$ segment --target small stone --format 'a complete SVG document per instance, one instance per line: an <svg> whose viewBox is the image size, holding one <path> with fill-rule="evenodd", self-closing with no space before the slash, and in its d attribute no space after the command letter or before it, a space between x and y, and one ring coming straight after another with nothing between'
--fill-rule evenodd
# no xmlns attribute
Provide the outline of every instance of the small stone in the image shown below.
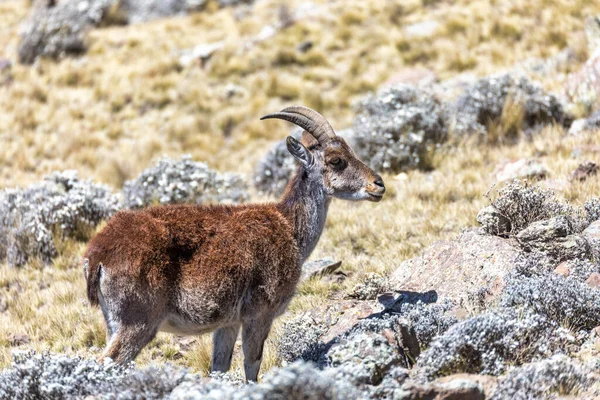
<svg viewBox="0 0 600 400"><path fill-rule="evenodd" d="M570 181L584 181L588 178L597 174L598 170L598 166L595 162L587 161L580 164L570 175Z"/></svg>
<svg viewBox="0 0 600 400"><path fill-rule="evenodd" d="M570 269L567 262L565 261L563 261L555 268L553 272L564 277L568 277L571 273Z"/></svg>
<svg viewBox="0 0 600 400"><path fill-rule="evenodd" d="M199 61L201 65L204 65L212 56L215 52L222 49L224 45L222 41L218 42L198 45L191 50L184 50L182 55L179 60L181 65L186 66L191 64L195 61Z"/></svg>
<svg viewBox="0 0 600 400"><path fill-rule="evenodd" d="M432 20L428 20L420 22L411 24L405 27L404 30L405 35L410 38L419 38L430 37L436 32L439 27L439 22Z"/></svg>
<svg viewBox="0 0 600 400"><path fill-rule="evenodd" d="M587 278L586 283L587 285L593 288L600 288L600 273L596 272L594 272Z"/></svg>
<svg viewBox="0 0 600 400"><path fill-rule="evenodd" d="M336 261L330 258L325 258L305 263L302 268L302 273L301 280L307 280L313 277L328 275L333 274L341 265L343 261Z"/></svg>
<svg viewBox="0 0 600 400"><path fill-rule="evenodd" d="M392 87L398 84L409 84L422 87L427 87L436 82L437 81L437 77L433 71L425 68L404 68L393 74L381 87Z"/></svg>
<svg viewBox="0 0 600 400"><path fill-rule="evenodd" d="M7 59L0 59L0 72L11 69L12 65L11 61Z"/></svg>
<svg viewBox="0 0 600 400"><path fill-rule="evenodd" d="M599 220L592 222L582 233L582 235L588 239L596 240L600 240L600 220Z"/></svg>
<svg viewBox="0 0 600 400"><path fill-rule="evenodd" d="M517 179L544 179L548 174L546 167L541 164L538 160L532 159L521 159L516 161L503 163L499 165L494 173L495 178L497 182L511 181Z"/></svg>
<svg viewBox="0 0 600 400"><path fill-rule="evenodd" d="M583 118L581 118L574 121L573 122L570 127L568 131L568 134L574 136L579 134L585 130L587 124L587 120Z"/></svg>
<svg viewBox="0 0 600 400"><path fill-rule="evenodd" d="M12 334L10 337L10 345L14 347L19 346L30 343L30 339L29 335L25 334Z"/></svg>
<svg viewBox="0 0 600 400"><path fill-rule="evenodd" d="M297 46L297 50L302 53L304 53L310 50L313 46L314 45L312 41L308 40L301 43Z"/></svg>

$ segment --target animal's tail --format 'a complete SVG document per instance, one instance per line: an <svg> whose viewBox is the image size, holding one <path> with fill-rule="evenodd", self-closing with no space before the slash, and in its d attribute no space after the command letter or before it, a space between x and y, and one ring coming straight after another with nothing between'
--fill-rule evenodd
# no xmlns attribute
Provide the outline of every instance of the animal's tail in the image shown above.
<svg viewBox="0 0 600 400"><path fill-rule="evenodd" d="M99 306L99 300L98 295L100 275L102 267L103 267L101 263L93 262L95 263L90 264L89 259L86 258L84 261L84 275L87 282L87 296L89 301L92 306Z"/></svg>

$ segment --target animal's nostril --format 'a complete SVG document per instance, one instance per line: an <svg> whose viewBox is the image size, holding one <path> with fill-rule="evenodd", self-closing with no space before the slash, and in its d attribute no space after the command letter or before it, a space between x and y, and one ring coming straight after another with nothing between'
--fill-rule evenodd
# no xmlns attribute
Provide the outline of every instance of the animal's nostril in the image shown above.
<svg viewBox="0 0 600 400"><path fill-rule="evenodd" d="M381 177L378 177L374 182L374 184L380 187L385 188L384 182L383 181Z"/></svg>

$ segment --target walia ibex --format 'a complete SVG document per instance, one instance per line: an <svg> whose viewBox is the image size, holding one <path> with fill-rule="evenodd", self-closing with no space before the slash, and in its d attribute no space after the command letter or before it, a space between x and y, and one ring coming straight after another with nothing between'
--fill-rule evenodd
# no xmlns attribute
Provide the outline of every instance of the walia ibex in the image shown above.
<svg viewBox="0 0 600 400"><path fill-rule="evenodd" d="M314 249L322 233L331 199L380 201L385 191L383 179L357 158L344 139L338 137L326 119L314 110L298 105L261 117L288 120L304 129L301 143L292 137L287 137L287 149L301 163L279 203L250 205L214 205L210 206L182 205L160 206L138 211L123 211L114 215L90 243L86 252L85 270L88 298L92 305L100 305L106 321L108 345L101 358L108 357L119 363L131 361L159 330L186 335L194 335L215 330L212 363L212 371L227 371L230 367L233 349L240 327L242 331L245 376L247 380L256 380L262 359L263 346L275 317L283 313L293 295L301 273L301 266Z"/></svg>

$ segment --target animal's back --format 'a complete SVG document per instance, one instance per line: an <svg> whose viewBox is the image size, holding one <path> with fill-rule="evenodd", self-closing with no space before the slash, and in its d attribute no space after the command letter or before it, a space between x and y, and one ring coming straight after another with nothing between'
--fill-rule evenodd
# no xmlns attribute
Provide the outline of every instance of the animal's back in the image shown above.
<svg viewBox="0 0 600 400"><path fill-rule="evenodd" d="M242 315L248 316L282 306L289 300L300 275L298 250L289 223L273 205L252 206L161 206L139 211L124 211L116 214L89 244L85 257L89 259L88 295L92 304L98 303L97 296L98 285L93 283L98 274L94 269L101 264L103 270L121 291L141 293L160 310L159 303L164 303L164 311L172 317L173 325L202 325L221 324L225 318L236 319ZM170 330L176 331L184 326L172 326Z"/></svg>

